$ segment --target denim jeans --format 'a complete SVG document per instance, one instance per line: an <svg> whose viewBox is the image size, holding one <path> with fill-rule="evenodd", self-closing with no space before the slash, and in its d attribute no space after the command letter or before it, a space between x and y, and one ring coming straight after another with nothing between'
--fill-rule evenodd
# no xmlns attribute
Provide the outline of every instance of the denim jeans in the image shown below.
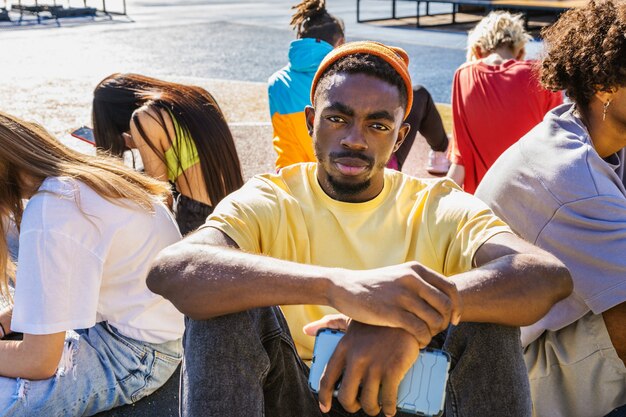
<svg viewBox="0 0 626 417"><path fill-rule="evenodd" d="M67 332L63 355L55 376L44 380L31 380L0 377L0 416L50 416L61 417L88 416L118 406L135 402L153 392L167 381L178 365L182 356L181 340L155 345L128 338L122 335L103 321L90 328Z"/></svg>
<svg viewBox="0 0 626 417"><path fill-rule="evenodd" d="M205 223L207 218L213 211L213 207L180 194L179 194L176 200L175 209L176 216L175 216L180 232L184 236L193 231L194 231Z"/></svg>
<svg viewBox="0 0 626 417"><path fill-rule="evenodd" d="M316 397L308 388L308 367L302 362L297 354L283 315L278 307L267 307L219 317L204 321L186 320L181 386L181 416L186 417L208 416L285 417L321 417ZM431 346L443 348L449 352L452 359L446 399L446 416L490 416L527 417L531 415L530 391L519 336L519 329L491 324L463 323L432 339ZM329 415L334 416L366 416L363 412L352 414L346 413L336 401Z"/></svg>

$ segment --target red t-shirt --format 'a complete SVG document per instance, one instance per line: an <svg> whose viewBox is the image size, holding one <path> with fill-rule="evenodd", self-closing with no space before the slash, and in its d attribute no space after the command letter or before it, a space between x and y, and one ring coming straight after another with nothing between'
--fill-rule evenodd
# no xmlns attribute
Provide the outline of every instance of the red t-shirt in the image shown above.
<svg viewBox="0 0 626 417"><path fill-rule="evenodd" d="M510 60L500 65L494 66L478 61L470 62L463 65L455 72L452 91L453 138L447 155L453 163L465 166L464 190L473 194L486 172L501 154L542 120L546 112L563 102L562 93L547 91L541 87L532 68L534 62Z"/></svg>

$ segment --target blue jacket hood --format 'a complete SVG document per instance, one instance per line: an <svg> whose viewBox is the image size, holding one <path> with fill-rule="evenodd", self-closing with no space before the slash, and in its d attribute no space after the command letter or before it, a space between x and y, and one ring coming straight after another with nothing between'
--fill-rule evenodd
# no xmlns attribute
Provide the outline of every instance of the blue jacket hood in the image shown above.
<svg viewBox="0 0 626 417"><path fill-rule="evenodd" d="M291 42L289 52L289 62L292 70L300 72L315 72L323 59L333 48L333 46L324 41L311 38L303 38Z"/></svg>

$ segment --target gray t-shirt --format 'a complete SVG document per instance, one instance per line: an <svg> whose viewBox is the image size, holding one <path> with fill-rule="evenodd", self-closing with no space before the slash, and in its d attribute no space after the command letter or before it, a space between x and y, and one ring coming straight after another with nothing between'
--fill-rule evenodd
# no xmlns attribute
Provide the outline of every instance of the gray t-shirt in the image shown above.
<svg viewBox="0 0 626 417"><path fill-rule="evenodd" d="M547 330L557 330L574 322L590 311L598 314L626 300L626 192L621 177L615 172L619 167L619 155L613 155L605 160L598 155L593 146L586 128L578 117L573 104L564 104L547 113L543 121L503 154L488 172L477 189L476 196L484 201L521 237L552 253L564 262L571 272L574 283L574 291L569 297L557 303L543 318L533 325L522 328L522 342L525 347Z"/></svg>

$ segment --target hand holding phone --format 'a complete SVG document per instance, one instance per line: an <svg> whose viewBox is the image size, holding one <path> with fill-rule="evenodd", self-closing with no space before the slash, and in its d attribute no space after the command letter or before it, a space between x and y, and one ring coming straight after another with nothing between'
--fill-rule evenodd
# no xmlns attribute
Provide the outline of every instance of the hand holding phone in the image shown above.
<svg viewBox="0 0 626 417"><path fill-rule="evenodd" d="M397 408L406 413L425 416L438 416L442 414L445 400L445 391L450 363L450 358L444 351L426 348L421 350L417 360L408 371L397 388ZM320 380L331 357L344 333L333 329L321 329L317 336L314 349L313 360L309 376L309 384L312 390L317 393L320 389ZM363 397L367 394L362 386L360 402L365 408L365 403L372 400L365 401ZM383 385L381 392L384 397L386 390L392 390L396 388ZM355 395L359 387L348 387ZM378 404L383 397L379 396L374 401ZM333 395L337 396L339 384ZM353 384L354 380L346 382ZM356 410L346 410L351 412Z"/></svg>

